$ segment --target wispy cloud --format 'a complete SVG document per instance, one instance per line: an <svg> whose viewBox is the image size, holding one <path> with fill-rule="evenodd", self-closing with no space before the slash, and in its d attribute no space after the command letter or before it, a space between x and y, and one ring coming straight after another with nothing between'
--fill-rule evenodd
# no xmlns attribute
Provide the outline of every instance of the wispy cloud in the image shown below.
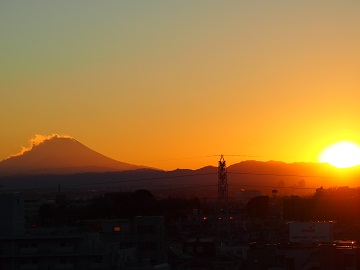
<svg viewBox="0 0 360 270"><path fill-rule="evenodd" d="M34 137L29 140L29 146L26 147L22 146L22 150L18 153L10 156L9 158L23 155L24 153L29 151L34 147L46 141L56 138L73 138L73 137L66 135L62 135L56 134L48 135L36 134Z"/></svg>

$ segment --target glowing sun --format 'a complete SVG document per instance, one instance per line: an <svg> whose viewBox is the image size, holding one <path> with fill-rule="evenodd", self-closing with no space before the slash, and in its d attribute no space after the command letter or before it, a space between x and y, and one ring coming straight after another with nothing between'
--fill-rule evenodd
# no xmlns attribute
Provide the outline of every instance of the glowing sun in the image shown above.
<svg viewBox="0 0 360 270"><path fill-rule="evenodd" d="M328 147L320 154L319 161L328 163L338 168L346 168L355 166L360 164L360 146L352 142L345 141L339 142Z"/></svg>

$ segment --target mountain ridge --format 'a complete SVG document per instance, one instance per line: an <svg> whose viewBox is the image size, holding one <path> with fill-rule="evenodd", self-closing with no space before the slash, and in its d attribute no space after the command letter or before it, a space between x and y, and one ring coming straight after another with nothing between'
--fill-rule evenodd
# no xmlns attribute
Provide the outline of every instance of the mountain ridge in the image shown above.
<svg viewBox="0 0 360 270"><path fill-rule="evenodd" d="M61 173L68 174L87 172L100 172L113 171L134 170L142 168L146 168L146 166L132 164L118 161L101 154L91 149L72 138L54 136L36 145L33 145L31 149L20 154L12 156L0 162L0 176L21 174L19 175L30 174L57 174Z"/></svg>
<svg viewBox="0 0 360 270"><path fill-rule="evenodd" d="M217 197L218 167L209 165L195 170L191 169L179 169L168 171L117 161L92 150L74 139L55 136L35 145L29 150L0 162L0 185L3 191L44 189L51 190L56 190L59 185L68 190L86 190L90 188L98 190L126 190L147 189L154 192L181 193L191 196ZM313 192L319 187L350 186L357 186L360 179L360 166L349 169L338 169L326 163L297 162L287 163L280 161L265 161L247 160L227 166L227 178L229 186L229 196L235 196L236 192L247 189L254 189L261 190L265 194L271 194L272 190L278 190L280 194L307 194Z"/></svg>
<svg viewBox="0 0 360 270"><path fill-rule="evenodd" d="M168 171L155 170L147 168L134 170L106 172L89 172L73 174L51 174L19 176L14 175L0 178L0 185L3 191L25 190L38 192L41 190L56 191L59 185L67 192L88 191L108 192L123 191L133 191L139 189L147 189L158 194L177 196L217 198L218 168L214 166L207 166L196 170L187 169ZM302 163L299 168L296 163L279 163L280 167L271 169L271 162L255 161L243 161L227 167L227 177L229 188L229 196L233 197L242 190L260 190L262 194L271 195L272 190L278 190L278 194L286 196L293 195L308 195L314 193L316 189L322 186L326 188L341 186L357 186L360 174L360 168L356 168L350 175L341 170L335 175L330 165L318 163ZM247 163L257 165L245 170Z"/></svg>

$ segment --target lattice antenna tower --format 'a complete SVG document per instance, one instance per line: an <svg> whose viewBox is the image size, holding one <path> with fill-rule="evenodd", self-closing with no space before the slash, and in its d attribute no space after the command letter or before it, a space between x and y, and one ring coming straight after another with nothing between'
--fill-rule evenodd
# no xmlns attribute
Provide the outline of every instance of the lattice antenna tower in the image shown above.
<svg viewBox="0 0 360 270"><path fill-rule="evenodd" d="M224 202L228 202L228 190L227 175L226 162L222 154L219 161L218 172L218 200Z"/></svg>

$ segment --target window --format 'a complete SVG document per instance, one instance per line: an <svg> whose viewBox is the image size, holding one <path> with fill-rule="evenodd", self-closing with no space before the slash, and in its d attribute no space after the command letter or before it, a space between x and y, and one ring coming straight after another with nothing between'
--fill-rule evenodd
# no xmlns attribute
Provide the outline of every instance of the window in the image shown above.
<svg viewBox="0 0 360 270"><path fill-rule="evenodd" d="M152 225L140 225L138 228L138 232L142 234L155 234L156 232L156 228L157 230L156 226Z"/></svg>
<svg viewBox="0 0 360 270"><path fill-rule="evenodd" d="M28 248L28 244L26 243L20 243L19 246L19 248Z"/></svg>
<svg viewBox="0 0 360 270"><path fill-rule="evenodd" d="M295 268L295 262L294 258L286 258L286 266L285 264L286 270L294 270Z"/></svg>
<svg viewBox="0 0 360 270"><path fill-rule="evenodd" d="M157 246L157 242L142 242L138 243L138 250L141 251L148 251L155 250Z"/></svg>
<svg viewBox="0 0 360 270"><path fill-rule="evenodd" d="M103 262L103 258L99 256L98 256L96 257L95 258L95 263L102 263Z"/></svg>
<svg viewBox="0 0 360 270"><path fill-rule="evenodd" d="M347 269L347 267L352 267L354 265L353 262L353 255L351 254L344 254L344 265Z"/></svg>
<svg viewBox="0 0 360 270"><path fill-rule="evenodd" d="M196 246L195 249L196 247L196 252L197 254L201 254L204 253L204 249L203 246Z"/></svg>

